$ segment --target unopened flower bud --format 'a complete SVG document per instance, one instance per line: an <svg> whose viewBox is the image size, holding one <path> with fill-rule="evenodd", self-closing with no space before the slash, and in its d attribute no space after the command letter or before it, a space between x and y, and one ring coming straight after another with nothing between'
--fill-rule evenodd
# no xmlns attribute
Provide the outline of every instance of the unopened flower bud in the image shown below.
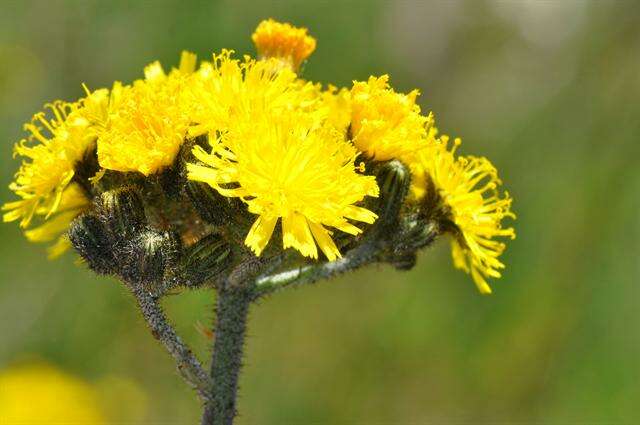
<svg viewBox="0 0 640 425"><path fill-rule="evenodd" d="M165 277L166 271L174 267L180 252L180 244L177 236L169 232L161 232L151 229L145 230L130 243L130 252L128 258L123 259L124 265L122 273L125 280L131 283L140 283L148 287L148 289L153 289L161 292L165 290Z"/></svg>
<svg viewBox="0 0 640 425"><path fill-rule="evenodd" d="M70 241L79 254L87 263L91 269L100 274L110 274L115 273L116 267L116 262L113 255L112 246L105 228L102 222L93 214L84 214L74 220L71 224L68 233Z"/></svg>
<svg viewBox="0 0 640 425"><path fill-rule="evenodd" d="M380 190L380 209L379 214L384 223L395 223L410 186L411 182L411 174L407 167L401 162L397 160L392 160L383 165L377 174L377 179Z"/></svg>
<svg viewBox="0 0 640 425"><path fill-rule="evenodd" d="M240 221L245 209L243 208L238 208L237 201L221 195L214 189L207 184L195 181L188 181L186 185L186 191L200 217L206 222L215 226L223 226L231 223Z"/></svg>
<svg viewBox="0 0 640 425"><path fill-rule="evenodd" d="M186 275L186 280L185 284L189 286L197 286L210 281L222 272L229 263L231 259L231 251L228 243L217 234L212 234L203 238L189 247L185 249L182 262L182 267Z"/></svg>
<svg viewBox="0 0 640 425"><path fill-rule="evenodd" d="M101 195L100 200L99 209L102 220L108 227L115 238L126 240L131 239L143 229L146 223L144 205L138 190L136 186L129 186L105 192Z"/></svg>

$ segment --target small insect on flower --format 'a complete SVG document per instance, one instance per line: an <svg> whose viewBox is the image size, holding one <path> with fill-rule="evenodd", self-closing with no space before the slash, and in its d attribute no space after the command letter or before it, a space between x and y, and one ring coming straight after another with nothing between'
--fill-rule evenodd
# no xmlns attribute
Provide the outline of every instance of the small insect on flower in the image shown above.
<svg viewBox="0 0 640 425"><path fill-rule="evenodd" d="M455 152L460 143L460 139L455 139L449 150L449 138L443 135L437 143L432 144L420 152L420 163L427 175L427 184L425 202L437 205L435 209L449 221L452 235L452 255L455 266L470 274L481 293L491 293L491 289L486 281L486 277L497 278L501 276L499 271L505 265L497 259L505 250L505 243L494 240L495 236L515 238L514 228L502 228L502 219L507 218L515 219L515 215L510 209L512 201L508 193L500 194L497 187L501 184L495 168L488 159L479 157L456 157Z"/></svg>

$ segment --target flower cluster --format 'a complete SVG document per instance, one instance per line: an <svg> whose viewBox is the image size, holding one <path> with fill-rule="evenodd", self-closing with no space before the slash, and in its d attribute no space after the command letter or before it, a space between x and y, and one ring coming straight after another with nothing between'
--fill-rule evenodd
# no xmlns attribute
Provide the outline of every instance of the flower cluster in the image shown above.
<svg viewBox="0 0 640 425"><path fill-rule="evenodd" d="M178 66L167 73L157 61L145 67L144 78L129 84L115 83L111 89L87 90L87 96L74 103L54 102L24 127L31 135L17 144L14 153L24 158L11 188L20 199L3 205L5 221L19 220L28 238L34 241L57 241L51 254L59 254L69 245L68 230L71 222L80 215L85 231L94 222L107 227L111 219L100 213L106 192L133 185L144 200L145 227L175 233L176 252L214 233L231 241L239 228L247 248L256 256L263 255L271 240L278 237L284 251L291 247L307 258L318 259L320 250L330 262L341 257L343 247L352 246L384 209L375 200L379 195L379 164L397 159L411 171L411 195L401 198L404 210L438 221L441 230L452 235L454 265L470 273L482 292L491 292L485 278L498 276L503 265L498 259L506 246L495 237L514 237L514 229L501 227L502 218L513 216L509 194L500 195L497 172L487 159L456 155L457 139L450 149L448 137L439 134L432 114L424 114L416 102L420 92L398 93L390 86L387 75L354 82L351 88L328 87L303 79L298 71L317 45L306 29L269 20L259 24L252 38L259 58L237 57L227 49L198 64L195 55L184 51ZM114 232L108 245L119 246L122 232ZM86 214L95 214L97 219L86 219Z"/></svg>

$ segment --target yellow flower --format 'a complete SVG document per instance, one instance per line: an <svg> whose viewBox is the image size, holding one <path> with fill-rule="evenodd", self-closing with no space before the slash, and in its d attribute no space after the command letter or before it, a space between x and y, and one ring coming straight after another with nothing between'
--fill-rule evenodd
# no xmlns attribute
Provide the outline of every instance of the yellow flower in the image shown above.
<svg viewBox="0 0 640 425"><path fill-rule="evenodd" d="M190 123L189 108L185 105L186 93L191 75L195 68L195 55L187 52L183 52L179 68L174 70L167 76L158 61L145 67L145 79L136 81L132 86L122 87L119 94L117 104L110 113L108 123L98 139L98 158L100 165L106 169L121 171L137 171L147 176L159 171L173 163L187 132L187 128Z"/></svg>
<svg viewBox="0 0 640 425"><path fill-rule="evenodd" d="M17 143L14 149L16 155L26 157L9 188L22 199L4 204L2 208L6 213L2 216L5 222L20 220L21 228L28 228L36 215L45 221L39 227L26 231L26 236L33 241L51 241L64 232L72 219L82 211L89 202L87 196L72 180L75 174L75 166L95 144L96 137L105 121L110 97L108 90L102 89L88 94L86 98L74 103L58 101L45 105L50 113L40 112L35 114L31 122L24 125L26 130L30 133L29 137ZM56 256L64 251L67 244L63 235L50 252L50 256Z"/></svg>
<svg viewBox="0 0 640 425"><path fill-rule="evenodd" d="M367 82L359 82L355 81L351 90L351 102L352 112L351 131L355 146L369 157L382 161L397 159L406 162L422 145L427 136L429 128L433 125L433 116L426 117L421 115L420 107L415 103L419 90L414 90L407 94L396 93L388 84L388 74L380 77L370 77Z"/></svg>
<svg viewBox="0 0 640 425"><path fill-rule="evenodd" d="M378 196L378 188L374 177L357 174L354 163L358 152L345 140L343 135L330 126L321 126L324 117L306 113L268 114L237 122L217 139L209 138L213 149L209 154L199 147L194 147L193 154L205 165L187 164L188 178L207 183L225 197L238 197L248 205L248 210L258 216L244 242L259 256L270 239L278 220L282 218L283 248L293 247L309 258L318 258L316 243L330 261L341 256L326 227L332 227L353 235L359 234L361 230L349 222L349 219L369 223L373 223L377 216L367 209L354 205L367 196Z"/></svg>
<svg viewBox="0 0 640 425"><path fill-rule="evenodd" d="M0 424L28 424L33 425L56 424L84 424L91 425L106 424L107 420L100 409L98 396L91 386L76 378L45 364L34 364L10 368L0 373Z"/></svg>
<svg viewBox="0 0 640 425"><path fill-rule="evenodd" d="M470 274L481 293L491 293L486 277L497 278L501 276L499 270L504 268L504 264L497 259L506 248L505 243L494 240L495 236L515 238L514 228L502 228L502 219L508 217L515 219L515 215L510 211L512 200L508 193L500 194L498 188L501 184L495 168L488 159L479 157L456 157L455 152L460 143L460 139L455 139L452 149L448 149L449 141L448 136L442 136L440 140L421 151L419 157L427 177L427 191L432 190L436 198L439 202L440 211L451 224L454 237L452 241L452 255L455 266Z"/></svg>
<svg viewBox="0 0 640 425"><path fill-rule="evenodd" d="M246 120L248 116L260 116L267 112L276 114L299 109L316 109L320 102L319 89L317 85L300 80L294 72L288 69L283 69L275 59L257 61L246 56L241 61L232 57L233 51L224 50L219 54L214 54L212 62L203 62L192 83L189 92L190 115L194 124L188 132L191 136L222 131L238 120Z"/></svg>
<svg viewBox="0 0 640 425"><path fill-rule="evenodd" d="M302 62L312 54L316 47L316 40L307 34L307 28L298 28L286 23L282 23L269 19L261 22L256 29L252 36L252 39L260 56L264 58L277 58L283 61L295 70L298 69Z"/></svg>

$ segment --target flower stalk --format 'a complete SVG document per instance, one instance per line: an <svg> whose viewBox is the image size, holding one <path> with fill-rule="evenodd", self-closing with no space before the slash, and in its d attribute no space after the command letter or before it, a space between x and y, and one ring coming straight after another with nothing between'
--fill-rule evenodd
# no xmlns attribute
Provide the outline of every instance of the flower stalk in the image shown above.
<svg viewBox="0 0 640 425"><path fill-rule="evenodd" d="M248 313L252 298L249 290L235 288L222 290L218 294L216 305L216 322L214 328L214 341L210 372L210 392L211 398L204 402L204 412L202 418L202 425L231 425L237 413L236 405L239 375L242 364Z"/></svg>
<svg viewBox="0 0 640 425"><path fill-rule="evenodd" d="M136 288L131 291L137 302L140 310L153 336L162 343L165 348L173 358L176 364L177 369L182 377L191 387L195 389L202 401L206 403L211 399L211 388L210 381L205 370L190 348L183 342L167 319L161 307L157 296L149 293L141 288Z"/></svg>

